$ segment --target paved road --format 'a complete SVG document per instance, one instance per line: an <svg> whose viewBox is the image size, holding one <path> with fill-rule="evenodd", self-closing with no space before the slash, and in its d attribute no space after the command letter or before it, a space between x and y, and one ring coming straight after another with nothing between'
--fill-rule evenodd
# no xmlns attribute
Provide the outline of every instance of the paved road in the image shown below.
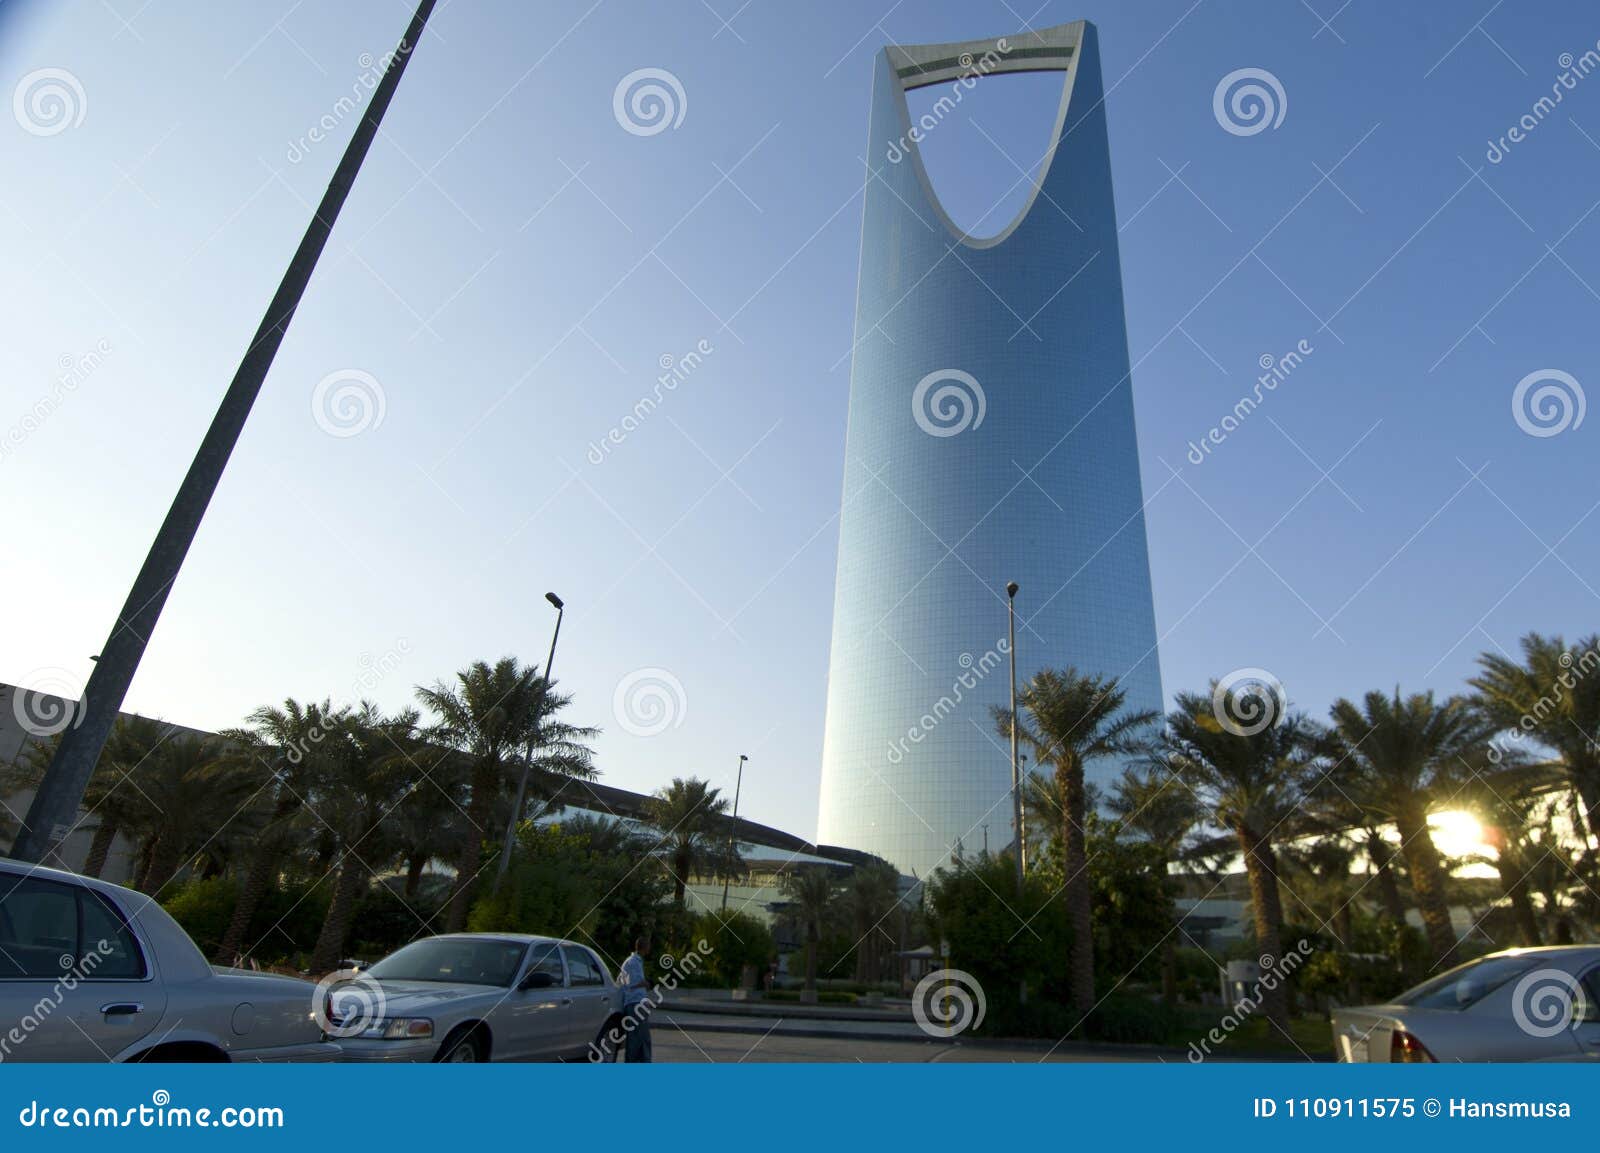
<svg viewBox="0 0 1600 1153"><path fill-rule="evenodd" d="M771 1032L727 1032L706 1028L702 1014L682 1014L677 1017L659 1015L652 1024L654 1055L658 1062L703 1062L726 1063L755 1062L1037 1062L1042 1058L1050 1062L1160 1060L1156 1055L1109 1054L1064 1046L1046 1055L1044 1045L1024 1047L980 1044L915 1037L900 1039L838 1035L825 1037L792 1035L780 1024Z"/></svg>

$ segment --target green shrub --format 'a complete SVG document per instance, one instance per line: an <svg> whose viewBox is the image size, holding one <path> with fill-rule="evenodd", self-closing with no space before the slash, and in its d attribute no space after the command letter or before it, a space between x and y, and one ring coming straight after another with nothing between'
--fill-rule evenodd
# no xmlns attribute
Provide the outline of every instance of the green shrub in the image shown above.
<svg viewBox="0 0 1600 1153"><path fill-rule="evenodd" d="M1090 1039L1103 1042L1158 1044L1173 1036L1182 1024L1178 1012L1164 1006L1160 1001L1115 992L1103 998L1085 1022L1084 1033Z"/></svg>
<svg viewBox="0 0 1600 1153"><path fill-rule="evenodd" d="M1071 935L1066 918L1065 907L1045 870L1029 871L1021 901L1017 901L1014 863L1008 858L981 856L963 860L956 868L936 870L928 882L929 915L936 935L949 942L949 966L970 974L984 990L987 1007L984 1022L975 1028L979 1036L1063 1035L1071 1024L1057 1008L1066 1002L1065 960ZM1028 982L1028 1004L1019 1004L1019 981Z"/></svg>
<svg viewBox="0 0 1600 1153"><path fill-rule="evenodd" d="M293 882L266 891L257 907L243 941L248 958L263 964L300 966L316 941L331 897L330 884L312 885L306 882ZM219 877L203 880L190 878L161 903L209 958L217 949L231 921L237 901L238 883L231 877Z"/></svg>
<svg viewBox="0 0 1600 1153"><path fill-rule="evenodd" d="M251 958L266 964L285 964L298 968L304 968L325 919L331 898L332 880L316 883L301 879L267 890L257 908L246 936L246 944Z"/></svg>
<svg viewBox="0 0 1600 1153"><path fill-rule="evenodd" d="M695 976L683 983L712 985L729 989L739 985L744 967L749 966L755 970L758 981L776 952L772 935L764 922L750 914L731 911L727 913L708 912L693 918L689 942L679 942L677 956L685 956L703 940L709 947L709 952Z"/></svg>
<svg viewBox="0 0 1600 1153"><path fill-rule="evenodd" d="M527 822L519 829L513 864L506 884L498 895L488 895L475 902L468 921L472 931L517 931L580 939L592 944L613 967L631 951L632 939L642 932L658 940L658 909L668 889L658 869L640 867L640 855L649 849L634 837L606 822L577 818L558 824L536 826Z"/></svg>
<svg viewBox="0 0 1600 1153"><path fill-rule="evenodd" d="M238 886L236 881L227 877L217 877L206 880L191 879L178 886L172 894L162 902L163 907L184 929L205 954L211 955L221 942L232 919L237 900Z"/></svg>

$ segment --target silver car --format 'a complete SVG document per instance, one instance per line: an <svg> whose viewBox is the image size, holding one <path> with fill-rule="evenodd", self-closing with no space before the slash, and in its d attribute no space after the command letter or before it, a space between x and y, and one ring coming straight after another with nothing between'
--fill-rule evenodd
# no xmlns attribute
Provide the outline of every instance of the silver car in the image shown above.
<svg viewBox="0 0 1600 1153"><path fill-rule="evenodd" d="M347 1061L465 1062L535 1060L615 1060L615 1047L607 1039L621 1027L621 990L591 949L572 941L517 934L456 934L419 939L331 989L327 1015Z"/></svg>
<svg viewBox="0 0 1600 1153"><path fill-rule="evenodd" d="M151 897L116 885L59 871L0 859L0 1061L334 1061L340 1054L313 1019L314 985L297 979L213 968L182 928Z"/></svg>
<svg viewBox="0 0 1600 1153"><path fill-rule="evenodd" d="M1390 1004L1335 1009L1332 1017L1336 1059L1346 1062L1519 1061L1593 1059L1600 1051L1600 945L1516 949L1494 953L1460 965L1399 995Z"/></svg>

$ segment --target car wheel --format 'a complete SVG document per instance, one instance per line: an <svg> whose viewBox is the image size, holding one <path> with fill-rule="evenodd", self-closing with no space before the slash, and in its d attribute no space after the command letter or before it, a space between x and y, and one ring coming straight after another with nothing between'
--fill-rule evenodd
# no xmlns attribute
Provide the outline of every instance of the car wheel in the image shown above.
<svg viewBox="0 0 1600 1153"><path fill-rule="evenodd" d="M620 1030L621 1018L613 1018L606 1022L597 1035L591 1047L584 1056L592 1063L615 1063L618 1059L620 1045L613 1042L611 1035Z"/></svg>
<svg viewBox="0 0 1600 1153"><path fill-rule="evenodd" d="M480 1063L486 1060L485 1050L481 1037L474 1031L468 1031L457 1037L447 1040L435 1061L442 1063Z"/></svg>

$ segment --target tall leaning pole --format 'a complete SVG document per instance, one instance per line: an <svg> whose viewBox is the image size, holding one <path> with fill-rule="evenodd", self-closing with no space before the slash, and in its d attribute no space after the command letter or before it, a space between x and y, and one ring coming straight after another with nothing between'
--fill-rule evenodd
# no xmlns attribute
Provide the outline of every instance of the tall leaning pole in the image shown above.
<svg viewBox="0 0 1600 1153"><path fill-rule="evenodd" d="M391 59L197 452L97 660L71 726L67 728L28 811L10 856L28 862L41 862L69 831L87 786L157 621L226 465L318 261L436 1L420 0L403 39Z"/></svg>

